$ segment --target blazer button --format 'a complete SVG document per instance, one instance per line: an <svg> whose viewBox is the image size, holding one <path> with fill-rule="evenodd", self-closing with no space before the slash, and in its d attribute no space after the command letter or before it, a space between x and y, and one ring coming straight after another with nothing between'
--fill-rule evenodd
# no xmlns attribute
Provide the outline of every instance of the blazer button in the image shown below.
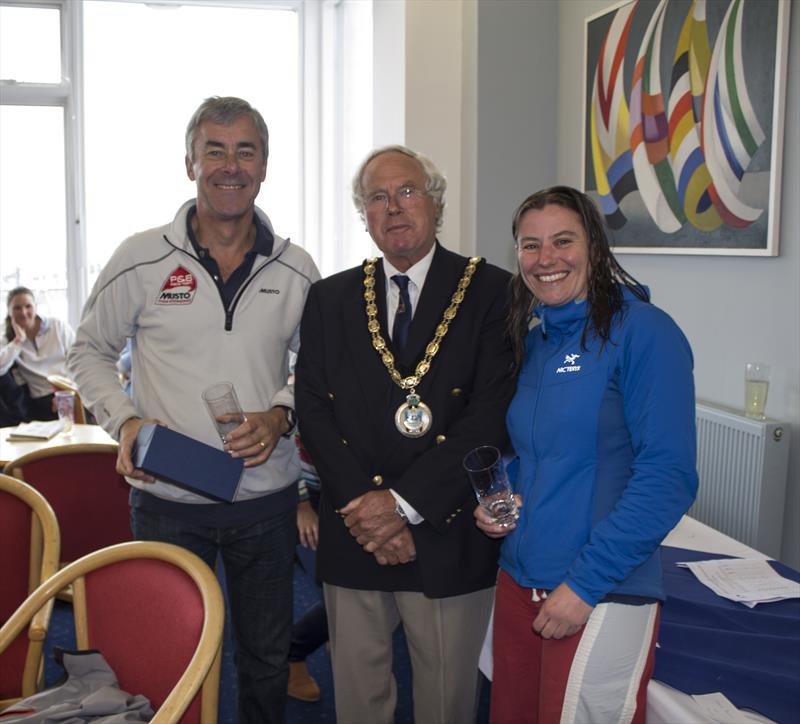
<svg viewBox="0 0 800 724"><path fill-rule="evenodd" d="M441 444L447 440L446 436L442 434L436 436L436 442L437 444Z"/></svg>
<svg viewBox="0 0 800 724"><path fill-rule="evenodd" d="M334 400L335 398L334 394L332 392L328 392L328 396L330 400Z"/></svg>
<svg viewBox="0 0 800 724"><path fill-rule="evenodd" d="M381 475L375 475L372 480L373 481L374 485L379 486L383 484L383 479Z"/></svg>
<svg viewBox="0 0 800 724"><path fill-rule="evenodd" d="M342 439L341 441L343 445L347 446L349 444L347 440L343 438Z"/></svg>
<svg viewBox="0 0 800 724"><path fill-rule="evenodd" d="M462 389L456 387L451 390L450 394L454 397L458 397L462 395Z"/></svg>

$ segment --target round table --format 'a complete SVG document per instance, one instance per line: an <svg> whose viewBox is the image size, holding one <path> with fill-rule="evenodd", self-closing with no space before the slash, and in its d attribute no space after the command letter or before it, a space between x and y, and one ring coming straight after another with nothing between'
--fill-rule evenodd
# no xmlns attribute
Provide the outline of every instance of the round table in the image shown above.
<svg viewBox="0 0 800 724"><path fill-rule="evenodd" d="M0 470L9 462L18 458L25 454L44 448L68 444L102 443L107 444L116 444L115 440L100 426L91 424L75 424L71 432L67 434L61 433L48 440L13 442L8 440L8 436L16 430L16 426L0 428Z"/></svg>

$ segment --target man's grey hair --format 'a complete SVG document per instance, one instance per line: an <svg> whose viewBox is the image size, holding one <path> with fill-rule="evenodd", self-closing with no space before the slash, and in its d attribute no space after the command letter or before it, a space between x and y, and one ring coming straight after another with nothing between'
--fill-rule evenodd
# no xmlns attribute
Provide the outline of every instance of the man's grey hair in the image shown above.
<svg viewBox="0 0 800 724"><path fill-rule="evenodd" d="M435 225L437 232L441 228L443 220L443 213L445 205L445 194L447 182L444 176L429 158L407 147L400 145L390 145L378 148L370 152L360 165L353 178L352 185L352 197L362 221L366 222L365 205L366 200L363 185L363 175L366 167L374 158L387 153L399 153L416 160L420 165L426 177L426 192L432 198L436 211L436 220Z"/></svg>
<svg viewBox="0 0 800 724"><path fill-rule="evenodd" d="M269 135L267 126L262 115L245 100L235 97L224 97L215 96L205 99L195 112L188 123L185 136L186 154L190 161L195 161L194 143L199 126L205 122L209 122L225 126L230 125L242 116L249 116L253 121L259 134L262 146L264 162L268 157Z"/></svg>

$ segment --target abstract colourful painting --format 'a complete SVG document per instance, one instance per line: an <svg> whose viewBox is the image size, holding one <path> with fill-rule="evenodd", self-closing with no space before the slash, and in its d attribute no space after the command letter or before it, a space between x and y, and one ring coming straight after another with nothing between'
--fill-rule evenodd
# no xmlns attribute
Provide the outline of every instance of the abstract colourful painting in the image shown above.
<svg viewBox="0 0 800 724"><path fill-rule="evenodd" d="M597 201L611 230L615 251L637 253L778 255L785 80L790 4L789 0L626 0L586 19L585 48L583 188Z"/></svg>

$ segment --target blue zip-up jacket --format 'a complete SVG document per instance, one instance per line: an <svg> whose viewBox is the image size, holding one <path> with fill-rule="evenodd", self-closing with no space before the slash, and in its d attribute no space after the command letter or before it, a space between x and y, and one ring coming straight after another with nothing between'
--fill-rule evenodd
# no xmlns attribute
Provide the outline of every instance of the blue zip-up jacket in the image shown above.
<svg viewBox="0 0 800 724"><path fill-rule="evenodd" d="M541 323L527 334L526 353L516 392L507 415L509 433L520 462L515 488L524 501L517 527L503 542L500 565L523 587L553 589L563 582L592 607L612 593L664 600L658 546L693 502L697 486L693 357L687 340L672 319L655 305L640 301L626 289L622 312L615 318L609 342L604 345L589 331L585 350L580 348L588 304L574 301L559 307L537 307L536 313Z"/></svg>

